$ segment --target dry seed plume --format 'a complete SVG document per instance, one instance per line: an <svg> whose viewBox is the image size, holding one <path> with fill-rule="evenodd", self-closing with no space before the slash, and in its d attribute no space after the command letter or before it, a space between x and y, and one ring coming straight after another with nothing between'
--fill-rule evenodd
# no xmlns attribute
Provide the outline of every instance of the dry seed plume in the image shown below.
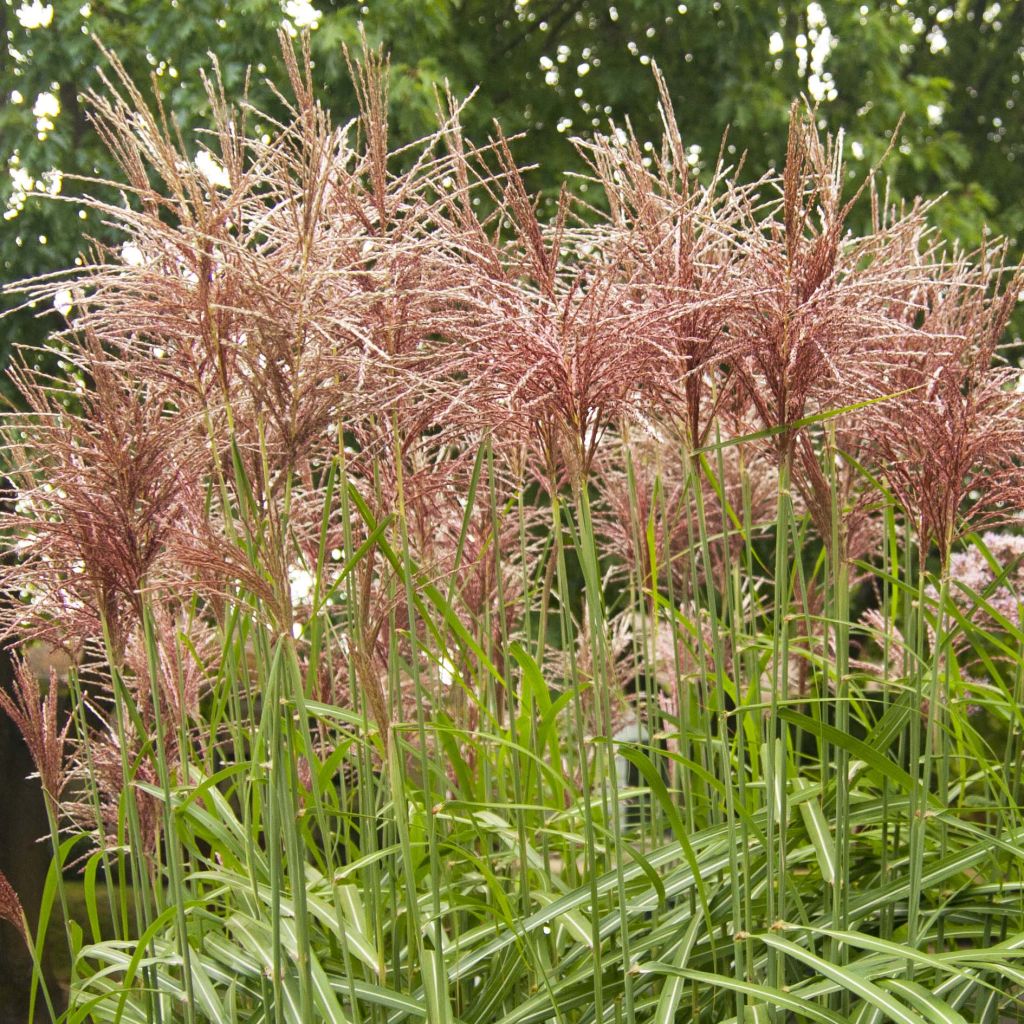
<svg viewBox="0 0 1024 1024"><path fill-rule="evenodd" d="M206 84L215 119L200 144L178 137L117 64L91 110L121 168L124 205L85 200L122 237L94 248L75 274L22 283L26 300L58 304L66 320L52 341L71 370L55 380L26 352L11 371L24 408L3 421L12 471L12 508L1 518L10 557L0 576L9 605L1 625L8 641L41 638L95 664L101 651L140 706L139 722L170 721L172 775L190 752L221 741L203 734L202 699L221 669L222 633L240 606L275 640L288 639L318 695L366 711L381 735L408 717L420 693L467 730L491 712L476 693L483 656L503 668L505 641L520 635L555 576L548 529L551 495L591 497L610 601L634 585L648 603L690 601L693 588L723 588L734 545L769 536L781 463L792 469L797 511L827 545L839 536L843 557L870 565L879 545L879 495L865 481L882 479L919 541L922 560L936 548L945 564L962 531L1012 521L1022 508L1022 397L1016 372L992 365L1022 280L996 245L970 256L941 249L920 206L886 211L868 179L850 194L839 141L822 137L809 114L794 106L785 167L745 183L721 161L702 179L691 171L663 81L664 144L652 160L627 129L579 143L600 202L562 193L553 216L543 217L509 138L476 147L463 136L457 103L449 96L436 131L396 153L389 138L386 58L369 48L350 60L359 107L353 122L336 126L316 97L308 48L284 47L287 116L279 123L230 102L215 72ZM80 736L60 721L53 687L44 695L23 672L0 701L25 734L51 799L68 799L68 776L93 780L99 804L65 803L65 817L114 835L123 757L153 780L147 737L113 727L112 676L101 676ZM475 649L459 645L410 611L406 588L443 595ZM331 640L316 666L303 630L318 615ZM692 541L698 504L714 532L706 559ZM865 232L853 232L855 199L870 191L872 218ZM751 572L743 613L752 615L767 581ZM141 804L140 831L155 845L160 815ZM161 636L153 666L143 656L147 615ZM870 416L842 411L872 400Z"/></svg>

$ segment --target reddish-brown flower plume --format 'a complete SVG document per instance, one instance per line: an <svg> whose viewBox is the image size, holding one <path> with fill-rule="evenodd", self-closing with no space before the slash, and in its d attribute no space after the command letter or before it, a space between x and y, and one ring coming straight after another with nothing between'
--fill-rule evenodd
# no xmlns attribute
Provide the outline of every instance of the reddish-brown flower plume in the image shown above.
<svg viewBox="0 0 1024 1024"><path fill-rule="evenodd" d="M117 372L100 349L100 341L94 339L76 362L72 384L57 385L22 363L13 373L30 412L9 416L4 430L17 467L11 475L16 488L13 510L1 518L17 558L0 576L11 603L4 615L8 634L44 638L56 645L76 648L88 639L102 636L104 623L113 643L121 647L141 613L142 591L164 556L169 538L185 519L199 465L187 421L167 415L162 403Z"/></svg>
<svg viewBox="0 0 1024 1024"><path fill-rule="evenodd" d="M860 238L846 235L846 221L859 192L843 200L845 177L840 145L830 138L823 143L811 119L793 105L785 170L778 185L780 196L774 211L767 218L751 208L749 224L738 243L744 251L743 271L750 283L749 300L744 302L731 328L736 334L739 355L733 366L765 427L777 430L776 446L781 455L792 450L794 425L808 414L850 405L874 394L879 350L899 331L900 299L907 287L908 275L919 274L915 249L922 221L918 210Z"/></svg>
<svg viewBox="0 0 1024 1024"><path fill-rule="evenodd" d="M587 474L602 436L609 426L633 415L656 378L659 354L653 339L653 326L664 314L652 305L637 305L601 230L570 226L570 201L564 193L552 223L544 223L505 142L499 146L502 178L501 212L490 235L476 229L463 245L464 231L452 226L452 249L464 257L452 269L464 278L464 304L451 324L452 339L463 347L466 372L473 378L475 408L494 426L497 436L528 444L537 452L541 476L549 480L567 476L577 481Z"/></svg>
<svg viewBox="0 0 1024 1024"><path fill-rule="evenodd" d="M1024 283L1024 271L1006 272L1002 267L1003 252L981 252L974 264L960 255L933 269L934 281L918 293L914 323L908 324L905 342L887 363L883 386L896 397L879 408L871 433L878 471L915 526L922 561L934 543L945 567L955 538L965 529L986 529L1015 520L1024 504L1024 403L1019 372L992 365L996 349Z"/></svg>
<svg viewBox="0 0 1024 1024"><path fill-rule="evenodd" d="M51 668L49 681L44 693L40 693L40 684L23 659L18 659L15 664L11 693L0 687L0 710L12 720L22 736L39 776L43 791L54 804L59 803L66 783L66 748L70 719L61 724L59 720L59 688L56 674Z"/></svg>
<svg viewBox="0 0 1024 1024"><path fill-rule="evenodd" d="M646 325L660 353L659 384L649 391L667 425L677 426L682 440L690 449L703 445L717 405L727 391L726 363L735 355L738 338L728 328L738 305L748 298L749 284L742 271L742 247L736 242L758 184L741 188L728 178L728 170L719 160L708 184L702 185L691 171L665 82L656 70L665 138L660 156L647 156L631 131L622 131L577 144L590 161L610 209L607 246L638 315L646 308L659 311Z"/></svg>
<svg viewBox="0 0 1024 1024"><path fill-rule="evenodd" d="M26 941L28 941L28 935L24 910L16 892L4 874L0 871L0 919L4 920L13 925Z"/></svg>

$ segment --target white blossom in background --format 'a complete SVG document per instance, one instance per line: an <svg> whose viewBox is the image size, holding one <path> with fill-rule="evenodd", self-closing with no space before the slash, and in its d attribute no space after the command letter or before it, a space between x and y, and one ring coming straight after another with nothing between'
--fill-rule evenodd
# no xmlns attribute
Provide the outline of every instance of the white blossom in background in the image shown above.
<svg viewBox="0 0 1024 1024"><path fill-rule="evenodd" d="M929 45L931 53L936 54L946 49L947 45L947 39L939 26L935 24L925 37Z"/></svg>
<svg viewBox="0 0 1024 1024"><path fill-rule="evenodd" d="M293 606L300 606L307 603L313 592L315 581L313 574L304 568L297 566L293 566L288 573L290 586L291 598Z"/></svg>
<svg viewBox="0 0 1024 1024"><path fill-rule="evenodd" d="M286 0L282 5L283 25L287 32L294 37L300 31L305 29L314 30L318 28L322 12L314 7L308 0Z"/></svg>
<svg viewBox="0 0 1024 1024"><path fill-rule="evenodd" d="M447 657L442 657L438 663L438 674L439 682L445 687L451 687L455 680L455 667Z"/></svg>
<svg viewBox="0 0 1024 1024"><path fill-rule="evenodd" d="M33 114L36 118L36 128L40 139L44 138L46 134L54 128L54 119L60 114L61 106L57 94L51 91L38 93L32 109Z"/></svg>
<svg viewBox="0 0 1024 1024"><path fill-rule="evenodd" d="M69 289L61 289L54 294L53 304L55 308L62 316L67 317L70 313L73 307L72 296Z"/></svg>
<svg viewBox="0 0 1024 1024"><path fill-rule="evenodd" d="M37 188L40 183L36 182L31 173L20 164L20 156L16 150L10 157L8 161L9 174L12 182L12 189L3 215L5 220L11 220L17 217L23 209L28 193Z"/></svg>
<svg viewBox="0 0 1024 1024"><path fill-rule="evenodd" d="M22 27L28 30L48 27L52 23L53 13L53 8L51 4L42 5L38 0L32 0L32 3L24 3L16 11L17 18Z"/></svg>
<svg viewBox="0 0 1024 1024"><path fill-rule="evenodd" d="M197 155L195 161L196 167L213 187L230 188L230 180L227 170L206 150L201 150Z"/></svg>
<svg viewBox="0 0 1024 1024"><path fill-rule="evenodd" d="M46 117L50 118L58 116L61 109L59 100L55 93L47 91L40 93L37 97L33 107L33 114L38 118Z"/></svg>
<svg viewBox="0 0 1024 1024"><path fill-rule="evenodd" d="M8 170L12 185L6 208L3 213L3 219L9 221L14 219L22 212L29 193L42 191L51 196L58 196L62 189L63 175L58 169L44 171L41 178L35 179L31 172L21 165L19 153L15 150L8 159ZM40 244L46 244L45 236L40 236Z"/></svg>
<svg viewBox="0 0 1024 1024"><path fill-rule="evenodd" d="M124 242L121 247L121 258L124 264L128 266L137 267L143 265L145 261L144 255L139 247L135 244L131 242Z"/></svg>
<svg viewBox="0 0 1024 1024"><path fill-rule="evenodd" d="M833 76L825 68L825 63L838 42L828 26L824 10L818 2L808 3L807 12L808 35L811 43L809 58L808 91L816 101L832 101L837 97Z"/></svg>
<svg viewBox="0 0 1024 1024"><path fill-rule="evenodd" d="M41 181L37 182L37 187L41 187L51 196L55 196L61 194L63 179L63 173L58 169L51 169L43 173Z"/></svg>

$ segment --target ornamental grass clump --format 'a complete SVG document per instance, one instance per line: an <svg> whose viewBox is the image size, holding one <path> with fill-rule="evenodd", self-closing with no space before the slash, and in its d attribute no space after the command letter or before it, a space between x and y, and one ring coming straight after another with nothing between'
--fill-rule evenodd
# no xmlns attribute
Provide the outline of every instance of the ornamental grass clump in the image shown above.
<svg viewBox="0 0 1024 1024"><path fill-rule="evenodd" d="M437 131L410 147L388 141L388 62L369 48L350 64L359 108L337 127L316 99L308 51L284 42L280 117L233 105L212 73L210 132L184 141L117 65L92 115L122 167L121 202L83 199L120 237L93 245L77 269L17 286L28 302L56 307L63 319L44 352L21 351L11 371L21 405L3 420L9 500L3 515L3 637L23 658L0 706L24 733L47 798L54 863L32 956L56 940L51 904L61 900L70 965L67 1020L525 1024L530 1022L997 1021L1019 1002L1024 928L1021 791L1024 680L1017 535L1024 496L1024 391L1000 346L1024 281L995 243L972 255L942 245L920 204L888 210L870 176L850 189L841 146L795 106L785 167L756 178L720 161L704 176L691 168L661 79L664 144L650 156L624 128L577 143L591 170L585 193L566 189L545 218L511 138L476 146L462 135L458 101L443 96ZM68 671L36 679L33 644L63 652ZM0 916L25 928L19 898L0 877ZM83 875L87 919L73 921L67 887ZM63 994L46 990L40 968L34 993L57 1019Z"/></svg>

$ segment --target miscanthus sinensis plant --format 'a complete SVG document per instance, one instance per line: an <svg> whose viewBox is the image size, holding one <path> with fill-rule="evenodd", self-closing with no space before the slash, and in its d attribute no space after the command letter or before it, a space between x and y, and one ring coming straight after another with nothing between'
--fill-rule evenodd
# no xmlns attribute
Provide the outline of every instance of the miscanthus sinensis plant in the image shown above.
<svg viewBox="0 0 1024 1024"><path fill-rule="evenodd" d="M65 321L49 343L66 372L50 377L38 352L23 351L11 371L24 406L6 417L5 634L23 659L34 642L65 651L72 670L40 684L25 659L0 704L24 732L46 796L55 864L34 951L70 876L84 875L87 921L67 920L69 1021L586 1024L608 1021L998 1021L1024 985L1024 819L1021 810L1024 661L1018 521L1024 501L1024 394L998 347L1024 282L996 244L965 255L932 234L921 204L891 210L871 178L851 190L840 146L795 106L785 168L743 185L724 164L694 175L663 89L664 145L650 158L626 129L578 143L591 168L587 206L566 194L545 219L505 139L474 146L460 132L458 103L444 96L437 131L414 147L390 149L386 63L371 51L352 67L360 109L336 127L316 100L308 56L284 46L288 115L280 124L208 87L217 119L200 139L183 141L119 70L91 109L123 172L119 201L86 200L123 242L92 247L79 269L19 286L28 301L56 306ZM17 895L0 878L0 912L23 926ZM866 233L848 226L855 201L870 212ZM62 993L37 991L59 1017Z"/></svg>

